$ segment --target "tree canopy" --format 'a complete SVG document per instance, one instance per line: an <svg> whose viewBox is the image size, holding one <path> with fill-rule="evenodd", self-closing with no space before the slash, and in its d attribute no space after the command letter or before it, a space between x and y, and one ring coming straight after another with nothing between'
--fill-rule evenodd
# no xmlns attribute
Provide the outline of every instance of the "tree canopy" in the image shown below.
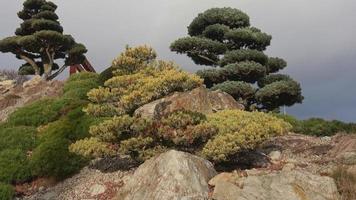
<svg viewBox="0 0 356 200"><path fill-rule="evenodd" d="M286 67L287 63L281 58L268 56L263 52L271 44L272 36L255 27L250 26L250 20L248 15L238 9L232 8L212 8L198 15L191 23L188 27L188 32L189 36L178 39L171 44L171 50L181 54L185 54L193 60L195 64L215 67L198 71L197 74L203 78L205 85L213 90L220 89L230 94L237 100L243 100L248 108L251 107L267 110L274 110L284 105L290 106L296 103L301 103L303 99L300 84L287 75L275 74Z"/></svg>
<svg viewBox="0 0 356 200"><path fill-rule="evenodd" d="M63 34L63 27L61 26L56 13L57 6L52 2L44 0L26 0L23 4L23 9L18 12L18 17L23 21L15 32L15 36L11 36L0 40L0 51L4 53L12 53L16 55L16 57L25 61L23 65L19 67L19 74L26 75L41 75L46 79L51 79L58 75L66 66L76 64L81 64L85 58L84 55L87 51L84 45L79 43L75 42L74 38L70 35ZM56 62L59 59L61 59L65 62L61 68Z"/></svg>

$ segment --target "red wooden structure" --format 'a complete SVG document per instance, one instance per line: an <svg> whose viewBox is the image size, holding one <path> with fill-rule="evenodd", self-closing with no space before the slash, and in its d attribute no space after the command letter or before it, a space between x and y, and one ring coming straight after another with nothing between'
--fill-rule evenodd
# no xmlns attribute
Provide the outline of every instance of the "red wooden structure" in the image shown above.
<svg viewBox="0 0 356 200"><path fill-rule="evenodd" d="M85 59L83 63L82 64L78 64L70 66L70 75L75 74L75 73L84 71L89 72L95 72L93 73L97 72L95 70L88 60L89 59Z"/></svg>

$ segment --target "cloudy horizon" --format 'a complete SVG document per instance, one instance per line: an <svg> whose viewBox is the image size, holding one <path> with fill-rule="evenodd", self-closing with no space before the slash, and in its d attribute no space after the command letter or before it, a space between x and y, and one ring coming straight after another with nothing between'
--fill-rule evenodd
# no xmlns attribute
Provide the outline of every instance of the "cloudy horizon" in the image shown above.
<svg viewBox="0 0 356 200"><path fill-rule="evenodd" d="M86 0L79 0L67 1L53 0L58 6L57 13L66 33L73 35L77 41L85 44L89 51L87 56L97 70L101 71L108 67L113 59L122 51L127 44L131 46L147 44L156 49L160 58L175 61L184 69L193 72L203 67L197 66L185 55L178 55L168 49L170 44L176 39L187 35L187 26L198 13L213 7L232 7L240 9L248 14L252 25L273 36L271 46L267 49L266 54L283 58L288 62L288 66L282 73L288 74L301 83L305 100L302 104L287 108L287 112L300 118L318 117L356 122L356 88L353 83L356 72L354 57L356 57L356 41L353 37L356 33L356 26L353 20L356 19L356 2L347 0L271 0L267 1L249 0L218 0L106 0L102 1ZM0 5L3 9L0 15L0 39L10 36L19 25L20 21L15 14L23 7L21 1L7 0L0 0ZM16 69L21 62L11 54L0 54L0 69ZM65 71L63 76L67 76L69 72Z"/></svg>

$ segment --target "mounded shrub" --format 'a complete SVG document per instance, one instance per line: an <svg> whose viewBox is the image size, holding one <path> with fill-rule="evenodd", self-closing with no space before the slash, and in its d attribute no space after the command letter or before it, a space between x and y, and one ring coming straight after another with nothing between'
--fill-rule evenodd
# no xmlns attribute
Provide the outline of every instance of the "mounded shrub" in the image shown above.
<svg viewBox="0 0 356 200"><path fill-rule="evenodd" d="M127 154L136 160L143 161L150 155L154 155L154 152L162 152L163 149L170 148L174 148L194 152L198 149L212 136L218 131L215 127L200 123L206 120L206 116L200 113L182 110L174 112L166 116L159 120L153 121L148 119L132 117L127 115L117 116L111 119L103 121L103 122L90 128L91 138L80 140L70 146L71 151L89 158L109 156L118 152L122 154Z"/></svg>
<svg viewBox="0 0 356 200"><path fill-rule="evenodd" d="M92 80L97 81L99 77L99 74L90 72L80 72L82 73L77 73L72 75L68 78L67 83L78 81L87 80Z"/></svg>
<svg viewBox="0 0 356 200"><path fill-rule="evenodd" d="M63 92L64 90L63 98L74 99L83 99L83 100L87 99L87 94L91 89L96 88L100 86L99 77L99 75L95 73L83 72L82 73L78 73L71 76L64 85Z"/></svg>
<svg viewBox="0 0 356 200"><path fill-rule="evenodd" d="M339 123L335 121L334 122L325 120L320 118L313 118L301 121L301 128L300 132L304 134L318 136L331 136L339 132L346 132L345 129L347 129L346 124L344 123Z"/></svg>
<svg viewBox="0 0 356 200"><path fill-rule="evenodd" d="M115 155L115 151L114 150L110 148L110 144L105 142L100 141L100 139L95 137L89 137L91 138L87 138L80 140L79 140L69 146L69 151L88 158L93 158L104 157L108 156Z"/></svg>
<svg viewBox="0 0 356 200"><path fill-rule="evenodd" d="M113 61L114 77L105 82L105 87L91 90L88 94L89 98L92 102L86 109L86 112L91 115L98 116L111 116L131 113L137 108L142 105L177 91L186 91L201 86L203 81L198 76L179 70L175 63L155 60L156 55L151 47L143 46L134 48L129 48Z"/></svg>
<svg viewBox="0 0 356 200"><path fill-rule="evenodd" d="M11 185L2 183L0 181L0 199L3 200L12 200L14 195L15 195L15 193L14 189Z"/></svg>
<svg viewBox="0 0 356 200"><path fill-rule="evenodd" d="M20 149L24 151L27 151L33 149L36 145L36 137L37 131L35 127L21 126L17 127L0 128L0 151L11 148L14 149Z"/></svg>
<svg viewBox="0 0 356 200"><path fill-rule="evenodd" d="M19 126L35 126L35 127L46 124L53 121L57 120L61 115L60 111L70 103L69 101L59 101L55 99L42 99L31 104L27 106L22 107L16 110L16 111L9 115L8 119L8 123L12 125Z"/></svg>
<svg viewBox="0 0 356 200"><path fill-rule="evenodd" d="M242 150L255 148L258 144L271 137L285 134L291 129L291 125L282 120L265 113L257 112L249 112L238 110L227 110L208 115L207 123L217 127L219 131L217 135L212 138L204 147L202 154L214 162L225 162Z"/></svg>
<svg viewBox="0 0 356 200"><path fill-rule="evenodd" d="M27 156L27 152L25 152L19 149L5 149L7 150L0 151L0 182L7 183L23 182L29 180L31 177L31 170L28 161Z"/></svg>
<svg viewBox="0 0 356 200"><path fill-rule="evenodd" d="M58 135L54 135L49 137L38 146L33 152L30 163L33 171L35 175L43 177L54 177L60 180L65 178L79 171L88 161L81 157L69 152L68 148L71 141Z"/></svg>

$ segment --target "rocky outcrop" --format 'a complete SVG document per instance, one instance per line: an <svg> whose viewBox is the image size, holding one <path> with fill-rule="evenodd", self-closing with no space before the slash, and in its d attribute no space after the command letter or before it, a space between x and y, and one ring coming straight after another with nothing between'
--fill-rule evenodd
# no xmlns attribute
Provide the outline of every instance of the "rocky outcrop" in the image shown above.
<svg viewBox="0 0 356 200"><path fill-rule="evenodd" d="M30 194L29 194L21 198L23 200L110 200L114 198L117 192L122 185L124 180L130 178L133 172L134 171L119 171L108 173L103 173L98 170L90 169L86 167L77 174L72 177L65 180L53 186L54 183L51 183L50 180L44 180L41 182L37 181L32 184L26 184L21 187L27 187L26 189ZM36 193L31 194L32 189Z"/></svg>
<svg viewBox="0 0 356 200"><path fill-rule="evenodd" d="M0 122L6 120L8 115L10 114L18 108L35 101L44 97L56 97L62 94L62 90L63 84L61 81L53 80L55 81L45 81L39 76L35 76L30 80L26 82L22 85L17 85L12 81L4 81L7 83L1 82L0 83Z"/></svg>
<svg viewBox="0 0 356 200"><path fill-rule="evenodd" d="M187 153L171 150L147 161L139 167L131 178L127 181L116 197L117 200L144 200L142 199L178 200L182 199L187 200L196 200L207 199L209 191L208 182L216 173L211 163L201 158Z"/></svg>
<svg viewBox="0 0 356 200"><path fill-rule="evenodd" d="M215 186L212 198L218 200L287 200L336 200L340 198L334 180L329 177L314 175L308 172L295 170L294 171L282 170L282 171L270 173L262 175L253 175L245 177L240 177L236 174L232 173L228 174L226 173L213 178L209 183Z"/></svg>
<svg viewBox="0 0 356 200"><path fill-rule="evenodd" d="M135 111L135 115L138 116L150 118L157 119L166 114L170 113L174 111L183 109L193 111L200 112L206 114L216 112L220 110L229 109L244 109L244 106L236 102L233 97L228 94L224 92L218 91L210 91L204 87L200 87L188 92L177 92L171 95L147 104L139 108Z"/></svg>

